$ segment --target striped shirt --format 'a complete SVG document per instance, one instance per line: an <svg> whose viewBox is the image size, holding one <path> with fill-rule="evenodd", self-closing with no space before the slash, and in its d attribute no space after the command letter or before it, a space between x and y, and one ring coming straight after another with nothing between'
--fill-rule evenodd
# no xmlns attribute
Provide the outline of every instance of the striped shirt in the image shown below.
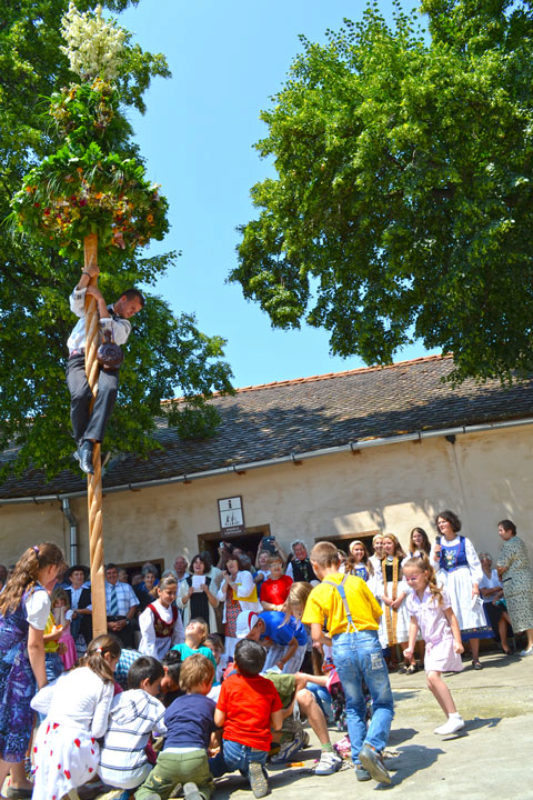
<svg viewBox="0 0 533 800"><path fill-rule="evenodd" d="M100 755L99 774L103 781L110 786L127 789L137 787L147 776L152 767L148 764L145 748L152 733L157 736L166 733L166 727L164 721L165 708L159 700L141 689L133 689L119 694L114 698L109 716L109 725Z"/></svg>
<svg viewBox="0 0 533 800"><path fill-rule="evenodd" d="M131 607L139 605L139 601L132 588L129 584L118 581L114 586L114 592L117 602L117 610L115 614L126 617ZM106 602L107 615L112 614L111 608L112 604L111 596L113 592L113 585L107 581L105 582Z"/></svg>

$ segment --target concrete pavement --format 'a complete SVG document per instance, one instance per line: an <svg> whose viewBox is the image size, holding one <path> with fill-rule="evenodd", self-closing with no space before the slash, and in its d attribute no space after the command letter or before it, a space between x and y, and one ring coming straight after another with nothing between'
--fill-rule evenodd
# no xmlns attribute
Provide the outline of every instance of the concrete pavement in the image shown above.
<svg viewBox="0 0 533 800"><path fill-rule="evenodd" d="M311 746L295 756L293 762L304 762L304 766L269 768L273 800L277 797L287 800L338 800L343 797L370 798L381 792L392 798L403 796L410 799L441 800L458 796L474 800L533 800L533 658L506 657L496 654L482 654L483 671L474 671L466 660L464 672L446 678L458 708L467 724L461 735L444 739L433 734L433 729L445 719L442 712L426 686L423 671L411 676L392 674L391 680L395 701L395 713L386 761L392 776L391 786L371 782L357 783L348 761L341 771L331 776L317 777L311 771L320 752L311 730ZM241 776L231 775L218 780L214 800L253 800L253 796ZM332 730L332 738L336 740L344 735Z"/></svg>

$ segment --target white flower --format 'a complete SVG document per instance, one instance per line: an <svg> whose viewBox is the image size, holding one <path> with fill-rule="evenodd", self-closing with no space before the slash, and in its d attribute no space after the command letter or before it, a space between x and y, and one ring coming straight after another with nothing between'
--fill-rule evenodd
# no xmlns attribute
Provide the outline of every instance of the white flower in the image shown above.
<svg viewBox="0 0 533 800"><path fill-rule="evenodd" d="M70 2L68 12L62 17L61 33L68 45L61 47L61 51L67 55L70 61L71 70L85 79L92 77L100 77L107 81L116 78L126 35L125 31L117 25L115 20L106 21L102 16L102 8L99 4L93 12L80 13L73 2Z"/></svg>

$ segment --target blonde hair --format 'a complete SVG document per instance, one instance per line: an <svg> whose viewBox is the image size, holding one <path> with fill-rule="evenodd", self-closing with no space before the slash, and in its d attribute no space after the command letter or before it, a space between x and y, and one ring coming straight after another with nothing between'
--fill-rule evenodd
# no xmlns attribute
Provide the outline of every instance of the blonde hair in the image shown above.
<svg viewBox="0 0 533 800"><path fill-rule="evenodd" d="M109 653L114 658L119 658L121 653L121 644L117 637L109 634L103 634L96 637L91 641L85 654L79 661L79 667L87 666L105 682L114 682L114 673L106 659L104 659L104 654Z"/></svg>
<svg viewBox="0 0 533 800"><path fill-rule="evenodd" d="M9 612L15 611L19 605L24 594L33 592L38 581L40 570L48 566L55 565L59 567L66 566L61 549L53 543L46 542L36 546L29 547L23 554L15 566L12 574L9 578L0 597L0 614L4 615Z"/></svg>
<svg viewBox="0 0 533 800"><path fill-rule="evenodd" d="M394 542L394 557L402 558L402 559L406 557L406 555L402 548L398 539L396 535L392 533L385 533L382 540L389 539Z"/></svg>
<svg viewBox="0 0 533 800"><path fill-rule="evenodd" d="M288 605L295 604L305 605L313 587L310 583L303 581L295 582L291 584L287 600Z"/></svg>
<svg viewBox="0 0 533 800"><path fill-rule="evenodd" d="M369 575L374 575L374 568L372 562L370 561L368 549L362 540L353 540L349 546L350 555L349 556L346 563L346 570L350 573L354 570L358 562L355 561L352 549L354 545L362 546L364 553L361 563L367 568Z"/></svg>
<svg viewBox="0 0 533 800"><path fill-rule="evenodd" d="M66 604L66 608L69 609L70 607L69 597L69 593L64 589L58 585L52 592L50 596L51 607L53 611L54 606L59 600L63 600Z"/></svg>
<svg viewBox="0 0 533 800"><path fill-rule="evenodd" d="M337 566L339 565L339 557L337 549L333 543L325 541L321 541L314 545L310 554L310 560L316 563L322 568L326 567Z"/></svg>
<svg viewBox="0 0 533 800"><path fill-rule="evenodd" d="M418 557L410 558L403 564L403 570L410 567L415 568L419 571L425 573L428 579L428 586L432 595L437 601L437 605L442 605L443 597L442 588L438 586L434 569L426 555Z"/></svg>
<svg viewBox="0 0 533 800"><path fill-rule="evenodd" d="M196 617L198 618L193 618L189 621L188 625L195 623L201 626L203 630L203 635L200 644L204 643L209 633L209 627L206 621L202 618Z"/></svg>
<svg viewBox="0 0 533 800"><path fill-rule="evenodd" d="M284 624L288 623L291 617L291 606L296 605L300 605L304 610L308 597L314 587L309 583L304 581L293 582L290 589L284 605L285 617L279 627Z"/></svg>
<svg viewBox="0 0 533 800"><path fill-rule="evenodd" d="M159 584L157 584L156 588L158 591L158 595L162 591L171 587L172 586L177 586L177 580L173 574L168 574L161 578Z"/></svg>
<svg viewBox="0 0 533 800"><path fill-rule="evenodd" d="M185 658L181 666L179 678L179 686L182 691L189 692L200 685L214 679L215 669L210 659L200 653L196 653Z"/></svg>

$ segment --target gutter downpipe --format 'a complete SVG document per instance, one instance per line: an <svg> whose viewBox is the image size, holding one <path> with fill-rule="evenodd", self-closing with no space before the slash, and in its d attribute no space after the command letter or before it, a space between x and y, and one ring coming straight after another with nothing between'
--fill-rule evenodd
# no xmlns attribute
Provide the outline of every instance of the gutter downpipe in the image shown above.
<svg viewBox="0 0 533 800"><path fill-rule="evenodd" d="M133 491L176 483L189 483L195 480L219 476L231 473L243 473L251 470L288 463L299 462L313 458L346 452L353 453L370 448L412 441L422 441L423 439L475 433L533 424L533 416L524 419L424 431L419 431L387 437L352 441L345 444L299 453L293 453L275 458L247 463L234 464L224 467L193 473L186 473L170 477L117 485L103 488L103 495L125 491ZM56 501L63 503L63 499L72 499L86 496L86 491L78 491L58 494L12 498L0 498L0 506L31 502L37 503Z"/></svg>
<svg viewBox="0 0 533 800"><path fill-rule="evenodd" d="M69 538L70 562L71 565L78 563L78 538L77 521L71 509L69 501L69 496L60 496L61 502L62 510L69 523L70 536Z"/></svg>

